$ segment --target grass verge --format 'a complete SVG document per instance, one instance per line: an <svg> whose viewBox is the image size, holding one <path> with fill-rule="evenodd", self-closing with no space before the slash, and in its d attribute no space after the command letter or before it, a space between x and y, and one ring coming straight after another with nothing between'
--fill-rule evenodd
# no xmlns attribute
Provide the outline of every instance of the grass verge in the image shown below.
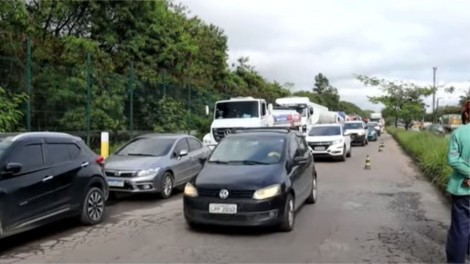
<svg viewBox="0 0 470 264"><path fill-rule="evenodd" d="M432 182L438 186L442 190L446 190L448 179L452 171L452 169L447 165L448 142L449 142L447 138L426 132L407 131L399 128L388 127L387 132L392 135L406 152L414 158L420 168L426 176L430 178Z"/></svg>

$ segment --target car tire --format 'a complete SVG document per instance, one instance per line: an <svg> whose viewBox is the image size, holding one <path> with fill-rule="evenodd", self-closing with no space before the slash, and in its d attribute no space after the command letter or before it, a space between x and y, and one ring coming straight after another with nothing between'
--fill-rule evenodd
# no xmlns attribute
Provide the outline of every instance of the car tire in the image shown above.
<svg viewBox="0 0 470 264"><path fill-rule="evenodd" d="M162 199L166 199L170 198L173 192L174 183L173 179L173 175L169 172L165 172L162 177L160 183L160 190L161 190L160 194L159 194Z"/></svg>
<svg viewBox="0 0 470 264"><path fill-rule="evenodd" d="M361 144L361 146L365 146L366 144L366 140L364 139Z"/></svg>
<svg viewBox="0 0 470 264"><path fill-rule="evenodd" d="M346 159L347 154L346 151L346 146L343 146L343 153L338 159L339 161L343 161L343 163Z"/></svg>
<svg viewBox="0 0 470 264"><path fill-rule="evenodd" d="M348 152L346 157L349 158L351 158L352 154L352 146L350 146L349 152Z"/></svg>
<svg viewBox="0 0 470 264"><path fill-rule="evenodd" d="M293 230L295 223L295 201L293 195L289 193L286 198L285 204L284 207L284 211L281 222L279 228L280 232L289 232Z"/></svg>
<svg viewBox="0 0 470 264"><path fill-rule="evenodd" d="M80 222L85 225L95 225L101 223L103 219L106 207L105 204L105 199L104 192L100 188L96 187L91 187L86 194L83 202L82 209L80 217Z"/></svg>
<svg viewBox="0 0 470 264"><path fill-rule="evenodd" d="M306 201L307 204L315 204L317 200L317 179L316 175L314 175L312 181L312 190L309 196Z"/></svg>

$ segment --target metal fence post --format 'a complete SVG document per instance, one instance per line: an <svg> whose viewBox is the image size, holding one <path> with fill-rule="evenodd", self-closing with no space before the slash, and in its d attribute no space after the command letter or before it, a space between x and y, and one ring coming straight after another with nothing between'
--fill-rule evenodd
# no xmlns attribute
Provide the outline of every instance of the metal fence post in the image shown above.
<svg viewBox="0 0 470 264"><path fill-rule="evenodd" d="M87 72L86 83L87 94L86 105L86 117L87 137L87 145L90 146L91 130L91 81L92 83L91 54L87 52L86 63L86 74Z"/></svg>
<svg viewBox="0 0 470 264"><path fill-rule="evenodd" d="M134 64L132 60L130 63L129 79L128 84L129 100L130 104L129 111L130 111L129 115L129 127L130 135L131 139L133 137L134 123L134 108L133 110L134 104L133 100L134 98L133 90L134 80Z"/></svg>
<svg viewBox="0 0 470 264"><path fill-rule="evenodd" d="M188 115L187 124L188 134L192 133L191 132L191 82L190 80L188 87Z"/></svg>
<svg viewBox="0 0 470 264"><path fill-rule="evenodd" d="M31 131L31 76L31 39L28 35L26 42L27 55L26 68L26 88L27 100L26 121L27 131Z"/></svg>

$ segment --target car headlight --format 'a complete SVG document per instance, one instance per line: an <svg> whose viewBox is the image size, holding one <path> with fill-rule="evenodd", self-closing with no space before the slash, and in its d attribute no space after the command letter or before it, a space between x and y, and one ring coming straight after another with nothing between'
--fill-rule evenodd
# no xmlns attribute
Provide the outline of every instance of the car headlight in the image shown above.
<svg viewBox="0 0 470 264"><path fill-rule="evenodd" d="M333 145L338 145L343 143L343 140L341 139L337 139L339 140L334 140L333 143Z"/></svg>
<svg viewBox="0 0 470 264"><path fill-rule="evenodd" d="M280 184L275 184L258 190L254 192L253 197L253 199L260 200L271 198L280 194L281 192L281 188Z"/></svg>
<svg viewBox="0 0 470 264"><path fill-rule="evenodd" d="M138 171L137 176L145 176L154 175L158 173L160 169L161 168L151 168L153 169L142 170Z"/></svg>
<svg viewBox="0 0 470 264"><path fill-rule="evenodd" d="M185 186L184 191L184 195L190 197L196 197L198 196L198 192L195 186L188 182Z"/></svg>

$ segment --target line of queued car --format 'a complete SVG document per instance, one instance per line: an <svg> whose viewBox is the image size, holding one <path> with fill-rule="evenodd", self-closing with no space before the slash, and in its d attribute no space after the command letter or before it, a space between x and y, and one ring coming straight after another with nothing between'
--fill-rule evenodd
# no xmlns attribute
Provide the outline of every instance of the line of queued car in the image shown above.
<svg viewBox="0 0 470 264"><path fill-rule="evenodd" d="M0 237L6 237L66 218L76 218L86 225L94 225L102 222L106 210L106 202L110 194L121 192L132 193L154 193L163 198L169 198L175 188L184 189L184 216L190 226L194 227L205 224L249 226L271 225L285 231L293 230L295 213L303 203L315 203L317 199L317 174L312 153L300 132L279 128L233 131L233 133L223 139L213 151L202 144L200 140L190 135L154 134L139 136L126 143L105 160L88 148L81 138L64 133L50 132L31 132L0 138Z"/></svg>

